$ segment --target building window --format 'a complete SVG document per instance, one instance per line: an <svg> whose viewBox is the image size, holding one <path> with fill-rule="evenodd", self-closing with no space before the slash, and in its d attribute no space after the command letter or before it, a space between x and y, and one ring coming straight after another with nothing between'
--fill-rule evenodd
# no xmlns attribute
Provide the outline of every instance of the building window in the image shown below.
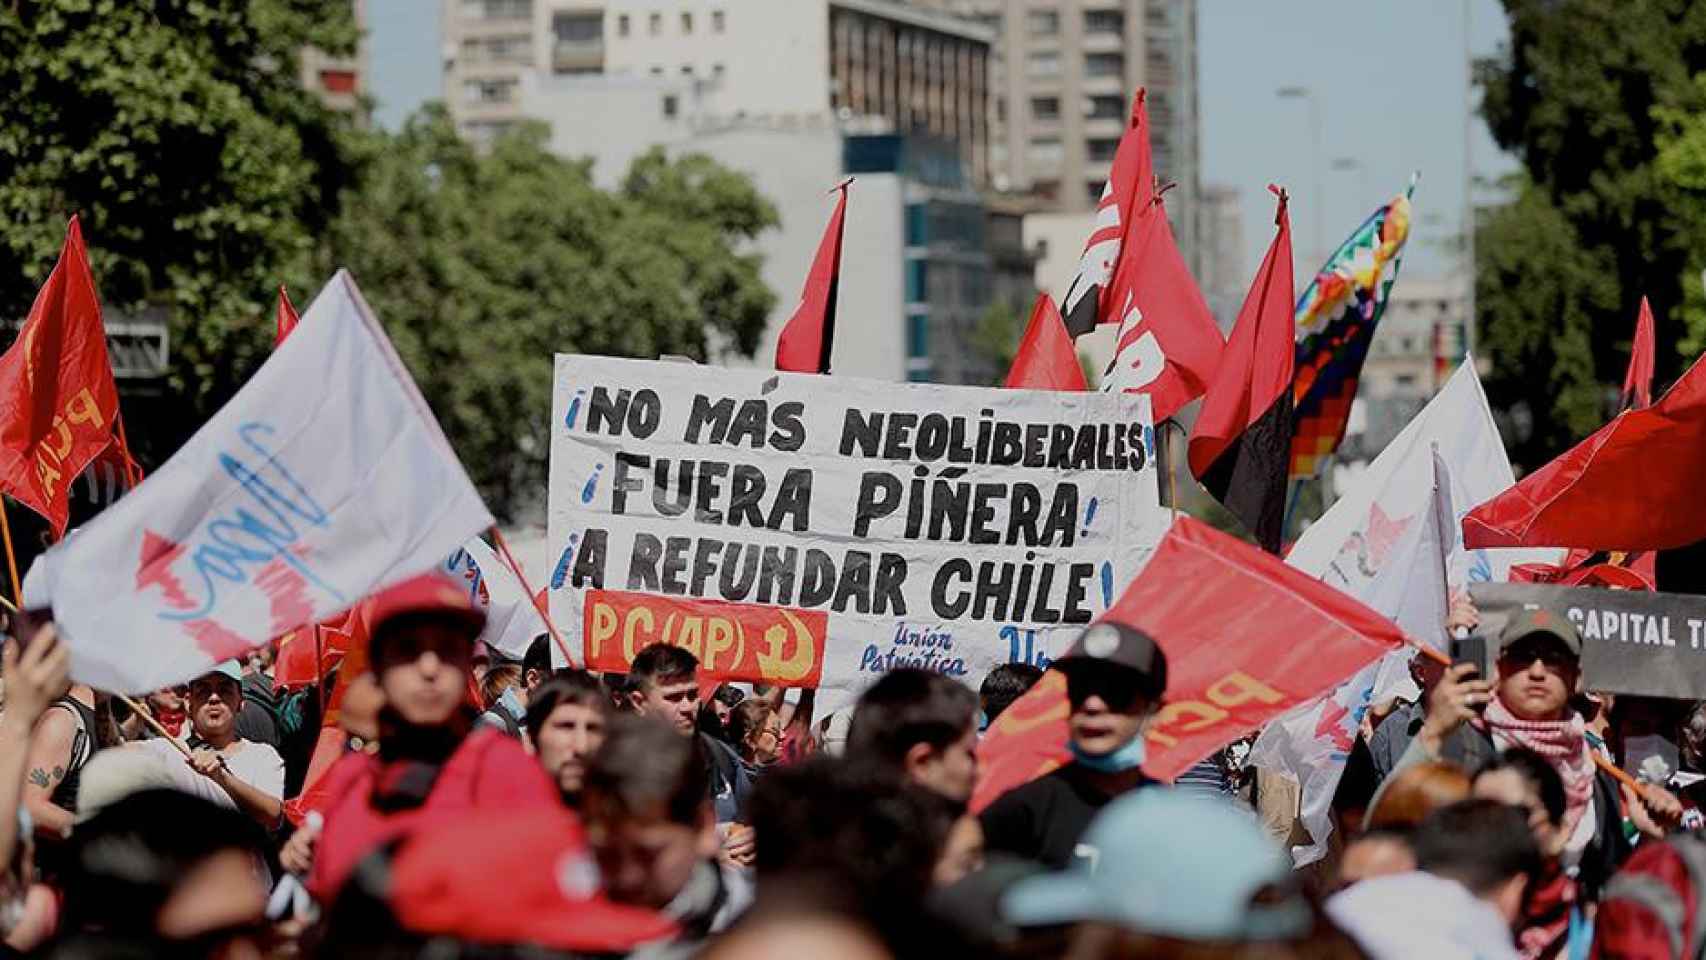
<svg viewBox="0 0 1706 960"><path fill-rule="evenodd" d="M997 123L1003 123L1007 122L1008 112L1007 99L1001 95L995 98L995 110Z"/></svg>
<svg viewBox="0 0 1706 960"><path fill-rule="evenodd" d="M1085 118L1093 120L1109 119L1120 120L1124 118L1124 106L1123 97L1116 95L1099 95L1085 98Z"/></svg>
<svg viewBox="0 0 1706 960"><path fill-rule="evenodd" d="M1124 56L1119 53L1092 53L1085 56L1085 75L1091 77L1113 77L1122 76L1124 69Z"/></svg>
<svg viewBox="0 0 1706 960"><path fill-rule="evenodd" d="M626 37L630 35L631 27L631 17L627 14L619 14L617 22L617 31L619 36Z"/></svg>
<svg viewBox="0 0 1706 960"><path fill-rule="evenodd" d="M682 12L680 16L681 30L684 35L688 35L692 33L693 29L693 16L691 12Z"/></svg>
<svg viewBox="0 0 1706 960"><path fill-rule="evenodd" d="M1118 35L1123 33L1124 27L1124 13L1117 10L1091 10L1084 13L1084 31L1087 35L1108 34Z"/></svg>
<svg viewBox="0 0 1706 960"><path fill-rule="evenodd" d="M924 246L928 244L928 220L926 206L920 202L907 205L905 212L906 246Z"/></svg>
<svg viewBox="0 0 1706 960"><path fill-rule="evenodd" d="M649 15L648 20L648 30L651 35L656 36L661 34L663 18L661 13L654 12Z"/></svg>
<svg viewBox="0 0 1706 960"><path fill-rule="evenodd" d="M1086 182L1086 193L1089 203L1093 206L1097 205L1100 201L1106 188L1106 179L1094 179Z"/></svg>
<svg viewBox="0 0 1706 960"><path fill-rule="evenodd" d="M926 315L915 315L907 317L907 329L908 357L913 358L927 358L929 354L929 342L928 319Z"/></svg>
<svg viewBox="0 0 1706 960"><path fill-rule="evenodd" d="M1027 57L1027 75L1034 77L1045 77L1058 76L1061 72L1061 57L1058 52L1050 51L1039 51L1029 53Z"/></svg>
<svg viewBox="0 0 1706 960"><path fill-rule="evenodd" d="M711 14L711 28L713 33L723 33L725 29L725 15L723 10L714 10Z"/></svg>
<svg viewBox="0 0 1706 960"><path fill-rule="evenodd" d="M532 15L532 0L464 0L463 7L464 18L492 20L529 19Z"/></svg>
<svg viewBox="0 0 1706 960"><path fill-rule="evenodd" d="M476 104L506 103L512 101L517 82L516 78L486 78L466 80L463 85L463 98L465 103Z"/></svg>
<svg viewBox="0 0 1706 960"><path fill-rule="evenodd" d="M913 303L925 303L928 299L928 274L927 263L922 260L909 260L906 265L906 302Z"/></svg>
<svg viewBox="0 0 1706 960"><path fill-rule="evenodd" d="M356 93L357 81L357 73L353 70L326 69L319 72L320 87L328 93L351 94Z"/></svg>
<svg viewBox="0 0 1706 960"><path fill-rule="evenodd" d="M1086 141L1086 147L1087 159L1092 163L1107 163L1112 162L1117 151L1119 142L1119 138L1096 138Z"/></svg>
<svg viewBox="0 0 1706 960"><path fill-rule="evenodd" d="M583 46L601 44L603 37L603 13L557 13L553 19L553 29L557 43L562 45Z"/></svg>
<svg viewBox="0 0 1706 960"><path fill-rule="evenodd" d="M712 65L712 74L714 78L723 78L726 72L726 66L720 62Z"/></svg>
<svg viewBox="0 0 1706 960"><path fill-rule="evenodd" d="M654 77L662 77L664 74L664 68L661 66L652 66L650 69L650 75Z"/></svg>
<svg viewBox="0 0 1706 960"><path fill-rule="evenodd" d="M1058 167L1065 161L1064 144L1059 137L1037 137L1029 141L1026 157L1028 165L1035 168L1053 169Z"/></svg>
<svg viewBox="0 0 1706 960"><path fill-rule="evenodd" d="M662 99L662 113L665 118L674 119L678 114L679 110L678 97L673 95L665 95Z"/></svg>
<svg viewBox="0 0 1706 960"><path fill-rule="evenodd" d="M1060 181L1049 179L1033 181L1032 192L1037 198L1050 203L1058 202L1060 195ZM1095 199L1099 201L1099 196Z"/></svg>
<svg viewBox="0 0 1706 960"><path fill-rule="evenodd" d="M1027 32L1032 36L1039 37L1051 37L1059 34L1060 20L1058 12L1051 10L1030 10L1026 19Z"/></svg>
<svg viewBox="0 0 1706 960"><path fill-rule="evenodd" d="M690 64L685 64L680 67L680 73L684 76L690 77L694 75L694 67Z"/></svg>
<svg viewBox="0 0 1706 960"><path fill-rule="evenodd" d="M1031 99L1031 110L1033 119L1040 121L1051 121L1060 119L1060 97L1037 97Z"/></svg>

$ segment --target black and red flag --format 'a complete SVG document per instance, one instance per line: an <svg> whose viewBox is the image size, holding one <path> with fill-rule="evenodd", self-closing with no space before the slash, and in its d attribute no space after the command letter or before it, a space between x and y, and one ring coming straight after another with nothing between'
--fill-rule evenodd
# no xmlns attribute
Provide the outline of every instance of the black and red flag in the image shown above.
<svg viewBox="0 0 1706 960"><path fill-rule="evenodd" d="M1240 519L1263 548L1277 554L1281 547L1293 422L1294 294L1290 227L1285 190L1269 186L1277 196L1276 235L1253 282L1207 392L1188 444L1191 471L1218 500Z"/></svg>
<svg viewBox="0 0 1706 960"><path fill-rule="evenodd" d="M830 369L848 188L853 181L849 178L835 188L838 200L809 272L799 305L781 333L777 346L775 369L807 373L829 373Z"/></svg>
<svg viewBox="0 0 1706 960"><path fill-rule="evenodd" d="M1075 391L1087 390L1087 383L1071 338L1051 297L1046 292L1039 295L1003 386L1010 388Z"/></svg>
<svg viewBox="0 0 1706 960"><path fill-rule="evenodd" d="M1123 304L1111 303L1111 281L1124 244L1135 220L1149 211L1154 189L1154 172L1149 139L1144 89L1139 90L1133 102L1129 122L1116 150L1109 177L1099 202L1095 220L1078 268L1064 298L1064 322L1073 338L1091 331L1101 322L1117 322L1123 317Z"/></svg>

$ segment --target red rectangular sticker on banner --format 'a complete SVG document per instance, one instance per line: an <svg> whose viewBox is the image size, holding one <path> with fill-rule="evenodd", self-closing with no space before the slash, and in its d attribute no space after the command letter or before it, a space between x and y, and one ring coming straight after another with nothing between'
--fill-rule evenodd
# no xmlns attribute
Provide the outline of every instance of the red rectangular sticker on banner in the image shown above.
<svg viewBox="0 0 1706 960"><path fill-rule="evenodd" d="M585 663L593 671L627 673L638 651L654 643L666 643L687 648L701 663L701 677L814 688L821 680L828 612L662 596L621 591L594 589L586 593L583 630Z"/></svg>

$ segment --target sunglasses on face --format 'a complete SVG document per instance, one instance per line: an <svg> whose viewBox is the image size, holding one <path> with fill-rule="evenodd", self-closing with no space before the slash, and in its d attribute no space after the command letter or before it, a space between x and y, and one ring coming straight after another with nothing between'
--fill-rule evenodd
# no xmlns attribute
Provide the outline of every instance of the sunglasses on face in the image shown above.
<svg viewBox="0 0 1706 960"><path fill-rule="evenodd" d="M1578 660L1568 651L1553 643L1526 643L1519 641L1501 653L1499 660L1507 665L1526 667L1538 660L1548 668L1563 669L1574 667Z"/></svg>
<svg viewBox="0 0 1706 960"><path fill-rule="evenodd" d="M1119 667L1103 666L1089 669L1076 669L1067 672L1068 699L1074 710L1079 708L1092 697L1099 698L1114 712L1129 712L1147 700L1147 685L1143 676L1134 671Z"/></svg>

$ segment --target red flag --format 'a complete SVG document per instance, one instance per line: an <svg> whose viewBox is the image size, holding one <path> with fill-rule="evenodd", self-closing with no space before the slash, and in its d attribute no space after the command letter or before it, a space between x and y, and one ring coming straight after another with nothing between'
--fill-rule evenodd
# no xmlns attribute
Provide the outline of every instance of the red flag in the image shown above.
<svg viewBox="0 0 1706 960"><path fill-rule="evenodd" d="M1620 409L1643 408L1650 406L1652 402L1651 390L1655 367L1655 344L1654 319L1647 297L1642 297L1620 404Z"/></svg>
<svg viewBox="0 0 1706 960"><path fill-rule="evenodd" d="M1180 254L1161 197L1155 197L1152 209L1138 217L1122 248L1119 266L1110 285L1110 304L1120 322L1115 353L1103 381L1103 390L1147 393L1151 398L1153 419L1159 423L1205 392L1226 344L1202 295Z"/></svg>
<svg viewBox="0 0 1706 960"><path fill-rule="evenodd" d="M1162 706L1146 728L1146 773L1169 781L1199 760L1291 708L1319 696L1382 655L1402 647L1406 641L1399 627L1347 594L1194 519L1181 515L1105 619L1130 623L1154 637L1167 656L1168 685ZM978 748L983 775L971 803L974 810L1064 760L1067 741L1065 683L1054 670L1003 713L990 728Z"/></svg>
<svg viewBox="0 0 1706 960"><path fill-rule="evenodd" d="M1281 544L1293 422L1294 298L1289 216L1285 191L1269 186L1278 196L1277 232L1242 307L1189 440L1189 461L1193 473L1248 529L1265 549L1277 553Z"/></svg>
<svg viewBox="0 0 1706 960"><path fill-rule="evenodd" d="M284 285L279 286L275 322L275 349L284 342L299 322L299 317L288 296Z"/></svg>
<svg viewBox="0 0 1706 960"><path fill-rule="evenodd" d="M1699 360L1654 406L1623 412L1594 434L1502 493L1472 510L1462 521L1466 548L1535 546L1540 547L1577 547L1589 550L1626 551L1672 549L1706 539L1706 499L1700 496L1700 478L1706 475L1706 364Z"/></svg>
<svg viewBox="0 0 1706 960"><path fill-rule="evenodd" d="M306 625L291 631L278 639L277 653L273 666L273 682L275 687L283 689L314 685L322 682L324 677L343 660L349 649L351 641L349 634L330 625L343 623L345 618L340 616L327 623Z"/></svg>
<svg viewBox="0 0 1706 960"><path fill-rule="evenodd" d="M1133 102L1128 126L1120 141L1097 210L1096 219L1076 273L1064 298L1066 328L1074 338L1092 330L1099 323L1119 321L1121 317L1109 294L1110 282L1121 257L1121 250L1135 220L1147 213L1154 189L1154 171L1150 145L1145 90L1140 87Z"/></svg>
<svg viewBox="0 0 1706 960"><path fill-rule="evenodd" d="M1046 292L1039 295L1004 384L1008 388L1023 388L1064 391L1084 391L1087 386L1073 342L1051 297Z"/></svg>
<svg viewBox="0 0 1706 960"><path fill-rule="evenodd" d="M0 489L48 520L56 538L63 535L69 515L68 495L71 483L112 442L119 398L108 357L99 303L77 217L71 219L59 260L38 295L17 340L0 359Z"/></svg>
<svg viewBox="0 0 1706 960"><path fill-rule="evenodd" d="M830 369L848 188L852 181L850 177L834 189L838 194L837 203L815 257L798 306L781 333L777 347L775 369L797 372L829 373Z"/></svg>

